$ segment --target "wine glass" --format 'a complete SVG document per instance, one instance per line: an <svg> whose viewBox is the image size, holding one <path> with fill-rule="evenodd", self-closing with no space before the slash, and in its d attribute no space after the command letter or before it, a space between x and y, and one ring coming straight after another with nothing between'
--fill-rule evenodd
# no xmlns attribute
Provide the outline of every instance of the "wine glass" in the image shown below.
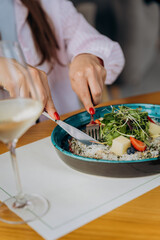
<svg viewBox="0 0 160 240"><path fill-rule="evenodd" d="M34 124L37 119L42 113L43 107L41 100L35 85L23 56L21 49L18 43L14 42L0 41L0 141L6 144L10 152L13 169L15 177L15 181L17 190L16 196L10 197L0 204L0 220L11 224L24 223L32 221L39 217L43 216L48 210L49 204L47 200L43 197L39 195L35 194L23 194L18 168L15 150L16 144L19 138L27 131L30 126Z"/></svg>

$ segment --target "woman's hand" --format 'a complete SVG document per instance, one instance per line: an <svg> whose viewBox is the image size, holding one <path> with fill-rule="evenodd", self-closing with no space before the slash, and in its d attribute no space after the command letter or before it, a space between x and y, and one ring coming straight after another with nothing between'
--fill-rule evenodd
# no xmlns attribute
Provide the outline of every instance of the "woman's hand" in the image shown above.
<svg viewBox="0 0 160 240"><path fill-rule="evenodd" d="M19 93L18 91L19 96L24 97L29 97L30 93L26 83L25 78L29 77L26 71L26 69L15 60L10 59L10 60L4 58L0 58L0 86L4 87L9 93L11 97L14 97L17 92L15 92L15 89L14 84L18 85ZM28 65L28 69L34 82L35 82L36 89L45 109L51 117L55 119L59 119L59 116L54 105L49 87L46 73L33 67ZM16 81L12 81L12 76L11 78L10 69L13 73L14 70L14 74Z"/></svg>
<svg viewBox="0 0 160 240"><path fill-rule="evenodd" d="M47 76L45 72L37 69L31 66L28 66L28 68L34 81L40 96L44 107L44 111L45 109L51 117L57 120L61 119L60 118L57 112L54 104L52 98L50 90L48 83L48 81Z"/></svg>
<svg viewBox="0 0 160 240"><path fill-rule="evenodd" d="M106 71L100 62L100 60L95 55L89 54L80 54L75 57L71 63L69 68L69 72L72 88L76 93L82 102L87 111L91 113L89 109L93 109L93 105L96 105L100 103L102 99L102 93L104 85L104 82L106 78Z"/></svg>

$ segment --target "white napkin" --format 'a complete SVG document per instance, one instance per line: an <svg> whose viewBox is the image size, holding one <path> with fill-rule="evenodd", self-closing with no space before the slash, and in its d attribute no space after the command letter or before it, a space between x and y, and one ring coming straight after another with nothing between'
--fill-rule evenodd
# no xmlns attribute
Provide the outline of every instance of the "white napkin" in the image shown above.
<svg viewBox="0 0 160 240"><path fill-rule="evenodd" d="M29 223L29 225L43 237L48 240L56 239L68 233L81 226L102 215L133 199L158 186L160 182L160 174L158 174L146 177L134 178L115 178L103 177L85 174L72 169L63 162L58 156L51 142L50 137L49 137L16 149L21 179L23 189L25 193L37 193L46 197L50 203L50 208L47 214L39 220ZM0 155L0 200L5 200L10 195L15 195L16 192L15 181L11 164L9 153Z"/></svg>

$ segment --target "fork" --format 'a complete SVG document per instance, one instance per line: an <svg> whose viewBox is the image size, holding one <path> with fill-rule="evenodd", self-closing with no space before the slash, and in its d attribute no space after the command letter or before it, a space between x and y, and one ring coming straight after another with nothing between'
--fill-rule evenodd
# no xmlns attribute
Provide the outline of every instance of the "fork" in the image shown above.
<svg viewBox="0 0 160 240"><path fill-rule="evenodd" d="M99 140L100 137L99 124L98 124L94 122L94 118L92 114L91 115L91 119L90 123L86 125L86 134L87 134L93 138L97 140Z"/></svg>
<svg viewBox="0 0 160 240"><path fill-rule="evenodd" d="M90 123L86 125L86 134L87 134L93 138L97 140L99 140L100 137L99 124L95 123L94 120L94 116L93 116L95 112L93 113L91 113L91 119ZM89 91L91 99L91 100L94 106L95 106L93 99L92 92L91 94L91 90L89 87Z"/></svg>

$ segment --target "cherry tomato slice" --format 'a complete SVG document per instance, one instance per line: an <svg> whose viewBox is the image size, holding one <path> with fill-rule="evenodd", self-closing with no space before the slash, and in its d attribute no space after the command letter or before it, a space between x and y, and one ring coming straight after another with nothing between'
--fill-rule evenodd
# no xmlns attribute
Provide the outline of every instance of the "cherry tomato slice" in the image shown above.
<svg viewBox="0 0 160 240"><path fill-rule="evenodd" d="M136 150L141 152L145 151L146 147L147 147L145 143L132 137L130 137L130 139L131 143Z"/></svg>
<svg viewBox="0 0 160 240"><path fill-rule="evenodd" d="M97 124L101 125L101 123L97 118L94 122Z"/></svg>

